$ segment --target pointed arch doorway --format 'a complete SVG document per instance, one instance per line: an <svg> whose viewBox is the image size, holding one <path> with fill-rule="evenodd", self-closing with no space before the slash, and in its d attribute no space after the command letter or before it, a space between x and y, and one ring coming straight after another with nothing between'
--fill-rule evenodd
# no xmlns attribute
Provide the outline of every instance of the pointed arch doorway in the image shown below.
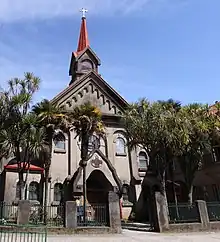
<svg viewBox="0 0 220 242"><path fill-rule="evenodd" d="M87 192L87 197L88 203L92 205L99 204L108 205L108 195L109 191L113 191L113 187L112 185L103 173L103 172L99 170L95 170L93 171L92 171L86 182Z"/></svg>
<svg viewBox="0 0 220 242"><path fill-rule="evenodd" d="M88 216L88 220L93 221L97 224L101 226L103 225L105 226L109 226L109 218L108 199L108 195L109 191L113 191L113 187L112 185L103 173L102 171L98 170L94 170L87 179L86 184L87 198L87 202L90 208L87 212Z"/></svg>

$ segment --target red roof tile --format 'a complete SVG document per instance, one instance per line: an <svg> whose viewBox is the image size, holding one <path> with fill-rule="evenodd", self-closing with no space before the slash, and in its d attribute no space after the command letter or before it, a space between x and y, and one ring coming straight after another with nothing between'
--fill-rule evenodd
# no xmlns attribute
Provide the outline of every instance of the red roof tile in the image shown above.
<svg viewBox="0 0 220 242"><path fill-rule="evenodd" d="M10 170L18 170L18 164L16 163L17 164L5 165L4 167L5 169ZM30 165L30 166L29 170L32 171L38 171L42 172L45 170L42 168L34 165ZM27 165L22 162L21 165L21 167L23 167L25 166L25 168L23 169L28 170L28 165Z"/></svg>

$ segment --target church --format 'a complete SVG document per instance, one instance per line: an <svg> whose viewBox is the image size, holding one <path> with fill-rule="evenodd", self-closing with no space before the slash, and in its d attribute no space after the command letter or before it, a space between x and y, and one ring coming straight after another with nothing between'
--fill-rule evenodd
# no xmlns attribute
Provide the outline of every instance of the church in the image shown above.
<svg viewBox="0 0 220 242"><path fill-rule="evenodd" d="M91 137L89 146L90 158L87 164L86 171L86 191L87 203L95 203L99 204L106 203L109 191L120 192L121 202L122 217L126 219L131 216L134 206L138 201L140 209L143 203L141 193L142 188L141 186L148 164L148 156L145 151L140 148L133 150L128 149L124 130L120 122L120 116L129 104L103 79L99 73L99 67L102 62L90 46L85 12L82 17L77 50L72 53L70 62L69 73L71 79L69 86L51 100L53 104L70 111L76 106L89 101L93 105L99 108L101 111L106 132L104 138L99 139L95 136ZM48 205L55 205L67 200L76 200L82 205L83 179L79 164L80 158L80 141L76 138L73 130L68 133L63 133L63 139L53 143L52 163L51 163L48 198ZM4 180L4 186L2 190L1 200L8 202L14 202L18 201L18 195L17 188L18 176L13 164L10 162L5 164L2 168ZM43 203L43 197L42 169L33 163L30 168L27 182L26 197L36 203ZM64 193L64 187L69 188Z"/></svg>
<svg viewBox="0 0 220 242"><path fill-rule="evenodd" d="M126 108L129 104L99 74L99 68L101 61L90 45L85 12L83 12L77 49L71 53L71 57L69 69L70 82L68 86L51 100L52 103L71 112L77 106L88 102L100 109L105 127L105 138L99 138L94 135L90 138L89 147L89 158L86 168L86 173L84 177L80 164L81 145L73 130L62 134L63 136L61 140L53 142L53 148L48 191L48 206L58 206L66 201L77 201L78 206L82 206L83 202L83 183L86 179L86 204L107 204L109 191L113 191L119 194L121 207L121 215L123 219L134 218L138 221L149 221L150 207L149 205L152 199L147 195L149 191L148 186L153 186L158 183L147 168L149 164L149 158L146 152L139 147L133 150L129 150L124 129L120 121L121 116ZM206 156L205 168L198 171L194 182L194 187L193 200L200 199L207 201L220 201L219 175L220 145L213 147L213 153ZM18 176L15 159L8 159L0 163L0 200L17 207L19 198L18 183ZM28 172L25 197L33 203L40 205L44 203L44 169L38 166L38 164L33 162ZM180 167L176 163L174 170L175 191L173 194L173 187L168 178L167 185L167 197L168 203L172 203L176 199L180 202L187 202L187 194L186 187Z"/></svg>

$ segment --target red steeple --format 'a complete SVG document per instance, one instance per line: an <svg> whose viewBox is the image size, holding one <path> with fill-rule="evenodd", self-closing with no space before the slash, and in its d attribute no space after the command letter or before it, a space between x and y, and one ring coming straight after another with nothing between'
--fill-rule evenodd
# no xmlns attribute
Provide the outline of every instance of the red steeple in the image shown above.
<svg viewBox="0 0 220 242"><path fill-rule="evenodd" d="M86 17L85 15L88 10L84 9L81 10L82 14L82 19L79 38L77 50L74 52L72 54L70 65L69 74L71 77L70 85L75 81L79 79L84 75L91 71L94 71L98 73L98 66L100 65L100 61L99 59L90 47L89 44L88 33L86 23Z"/></svg>
<svg viewBox="0 0 220 242"><path fill-rule="evenodd" d="M83 15L82 20L81 26L79 39L78 44L77 53L82 51L87 47L89 46L88 31L87 32L86 17L84 16Z"/></svg>

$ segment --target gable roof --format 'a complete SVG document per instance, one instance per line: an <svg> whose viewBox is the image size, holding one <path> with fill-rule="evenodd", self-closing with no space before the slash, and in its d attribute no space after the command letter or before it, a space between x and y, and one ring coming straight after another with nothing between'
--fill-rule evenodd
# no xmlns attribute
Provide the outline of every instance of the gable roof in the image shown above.
<svg viewBox="0 0 220 242"><path fill-rule="evenodd" d="M84 75L78 80L73 83L57 95L50 101L54 104L55 104L64 97L70 92L78 86L84 81L89 78L90 78L106 93L113 99L114 99L117 104L124 109L129 105L126 100L119 95L101 76L96 72L93 70L87 73L89 74Z"/></svg>

